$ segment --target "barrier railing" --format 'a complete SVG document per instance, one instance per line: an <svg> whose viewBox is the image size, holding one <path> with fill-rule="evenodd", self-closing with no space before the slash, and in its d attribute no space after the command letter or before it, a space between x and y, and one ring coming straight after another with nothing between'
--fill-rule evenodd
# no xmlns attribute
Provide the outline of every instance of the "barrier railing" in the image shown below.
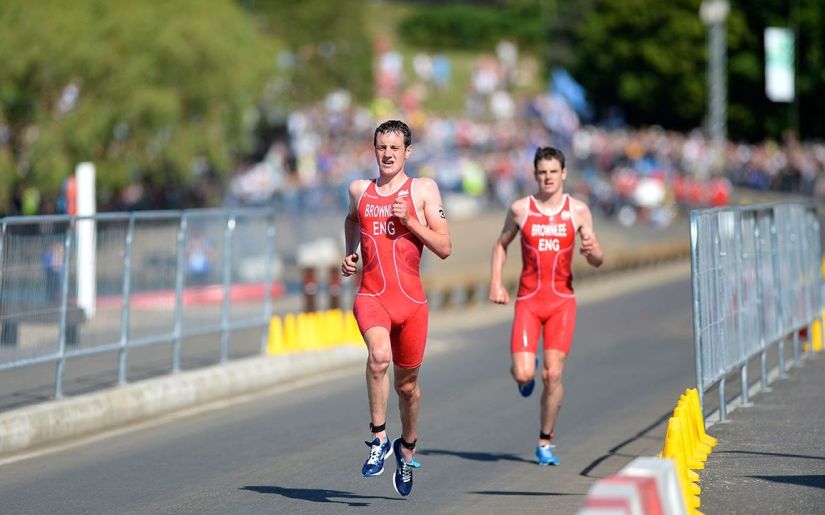
<svg viewBox="0 0 825 515"><path fill-rule="evenodd" d="M230 358L230 332L260 328L260 353L265 351L268 324L273 315L273 301L283 287L276 279L280 266L275 253L275 213L269 210L235 209L116 213L109 213L86 217L55 216L11 217L0 220L0 372L47 363L55 363L54 398L63 397L64 369L68 360L110 352L118 353L117 380L120 385L127 383L128 357L131 349L162 344L171 345L171 372L181 370L181 346L183 339L219 335L218 360L222 362Z"/></svg>
<svg viewBox="0 0 825 515"><path fill-rule="evenodd" d="M691 263L693 294L693 314L697 385L702 402L707 390L718 383L721 421L726 419L727 403L725 388L727 376L739 369L742 404L749 404L748 362L759 356L762 386L768 388L767 354L770 348L777 347L779 373L785 372L785 341L792 338L794 362L798 364L801 358L800 330L821 327L823 302L820 272L821 255L820 224L814 204L784 203L773 205L731 207L692 211L691 216Z"/></svg>

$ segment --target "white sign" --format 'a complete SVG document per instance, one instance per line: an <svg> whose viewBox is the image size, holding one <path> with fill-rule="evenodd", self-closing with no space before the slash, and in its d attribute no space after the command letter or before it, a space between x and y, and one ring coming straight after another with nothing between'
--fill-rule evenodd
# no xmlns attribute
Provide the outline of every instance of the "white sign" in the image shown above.
<svg viewBox="0 0 825 515"><path fill-rule="evenodd" d="M794 35L791 29L770 27L765 29L764 35L765 53L765 85L767 97L773 102L793 102L795 93L794 74Z"/></svg>
<svg viewBox="0 0 825 515"><path fill-rule="evenodd" d="M77 216L82 218L77 223L77 303L84 311L88 319L93 319L96 309L96 221L89 218L96 213L96 194L95 181L96 173L94 164L90 162L83 162L76 166L75 173L77 188Z"/></svg>

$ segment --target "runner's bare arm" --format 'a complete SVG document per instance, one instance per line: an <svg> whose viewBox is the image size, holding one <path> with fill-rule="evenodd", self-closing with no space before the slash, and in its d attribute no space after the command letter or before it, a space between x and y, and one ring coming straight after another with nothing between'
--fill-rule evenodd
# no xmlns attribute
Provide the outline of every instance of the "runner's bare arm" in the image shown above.
<svg viewBox="0 0 825 515"><path fill-rule="evenodd" d="M588 206L584 203L576 199L572 199L573 203L572 207L575 218L578 222L577 232L580 237L580 252L586 259L589 264L594 267L600 267L604 260L604 254L599 241L594 230L592 215Z"/></svg>
<svg viewBox="0 0 825 515"><path fill-rule="evenodd" d="M440 258L445 260L451 253L452 247L448 224L439 189L436 182L429 178L421 178L414 181L414 198L419 198L422 203L425 224L421 223L408 208L408 204L397 199L393 206L393 213L423 244Z"/></svg>
<svg viewBox="0 0 825 515"><path fill-rule="evenodd" d="M492 249L491 266L491 277L489 293L489 300L498 304L505 304L509 303L509 295L506 289L503 285L502 278L503 268L507 258L507 249L518 233L519 227L517 220L521 218L520 214L522 210L521 206L524 202L516 201L511 206L507 213L502 231L496 240Z"/></svg>
<svg viewBox="0 0 825 515"><path fill-rule="evenodd" d="M357 251L360 243L360 230L358 218L358 202L369 183L369 180L354 180L349 187L349 209L344 224L345 246L345 256L342 264L341 271L343 276L347 277L356 273L359 256Z"/></svg>

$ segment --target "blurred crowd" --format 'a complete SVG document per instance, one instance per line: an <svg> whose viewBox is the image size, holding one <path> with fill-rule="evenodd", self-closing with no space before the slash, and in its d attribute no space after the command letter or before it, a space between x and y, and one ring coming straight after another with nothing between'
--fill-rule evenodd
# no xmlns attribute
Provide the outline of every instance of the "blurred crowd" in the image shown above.
<svg viewBox="0 0 825 515"><path fill-rule="evenodd" d="M788 192L825 199L825 143L799 141L788 134L782 141L767 141L757 144L728 142L722 147L712 145L699 130L684 134L653 127L634 130L614 121L599 126L582 123L587 106L582 104L583 96L563 73L555 70L547 92L519 97L512 93L521 80L536 69L519 64L516 48L500 44L495 55L480 56L473 71L463 115L447 117L423 111L422 100L432 88L450 88L450 65L444 56L415 55L412 78L405 79L400 54L382 46L377 55L377 89L382 95L373 105L361 106L354 103L346 91L335 91L321 104L288 114L286 139L273 142L263 159L240 170L231 183L230 203L249 205L272 204L291 211L305 208L344 209L347 201L345 184L356 178L373 178L376 172L372 141L375 126L388 118L402 118L413 128L413 152L406 171L411 175L437 179L446 195L474 199L485 205L505 206L518 197L533 191L532 158L536 147L551 145L562 149L568 157L569 191L587 200L606 216L618 216L628 224L641 219L665 226L680 207L719 206L729 202L732 185Z"/></svg>

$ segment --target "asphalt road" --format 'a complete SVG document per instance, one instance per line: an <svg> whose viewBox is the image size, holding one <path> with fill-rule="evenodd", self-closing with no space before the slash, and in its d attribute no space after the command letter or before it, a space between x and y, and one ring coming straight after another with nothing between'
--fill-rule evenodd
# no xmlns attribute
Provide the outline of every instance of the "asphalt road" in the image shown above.
<svg viewBox="0 0 825 515"><path fill-rule="evenodd" d="M509 307L490 306L436 321L422 374L422 406L418 460L424 467L416 471L414 492L409 499L400 499L391 487L392 462L381 477L364 479L359 472L367 450L361 440L367 437L367 407L362 366L351 367L207 409L111 434L60 450L0 466L0 511L5 514L224 513L442 513L575 513L593 480L614 473L637 455L653 456L661 450L665 422L684 388L694 384L690 283L685 275L659 285L642 274L631 280L633 292L599 299L616 288L607 282L590 284L590 295L581 295L575 343L566 369L565 400L555 432L560 467L542 468L531 461L538 429L538 392L522 400L508 372ZM399 433L394 395L387 427L392 437Z"/></svg>

